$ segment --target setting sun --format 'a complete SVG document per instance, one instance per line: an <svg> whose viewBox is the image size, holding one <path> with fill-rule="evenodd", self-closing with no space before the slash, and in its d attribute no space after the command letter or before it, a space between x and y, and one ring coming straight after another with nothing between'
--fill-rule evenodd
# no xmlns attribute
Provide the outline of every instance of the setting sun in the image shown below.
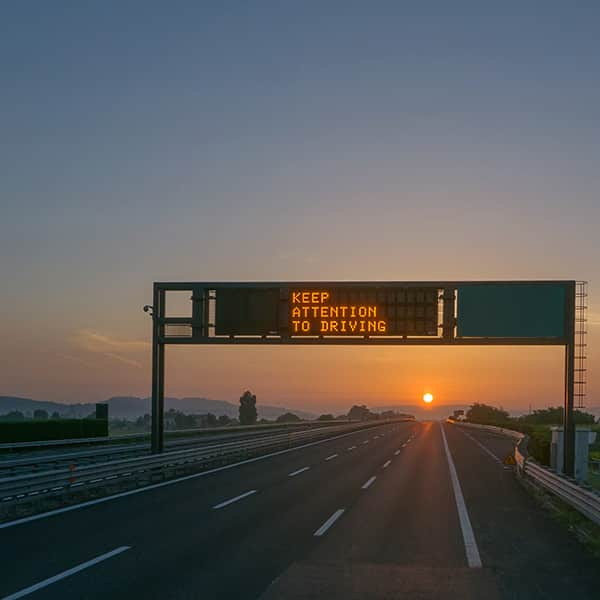
<svg viewBox="0 0 600 600"><path fill-rule="evenodd" d="M433 395L430 393L425 393L423 396L423 401L428 404L432 402L433 400Z"/></svg>

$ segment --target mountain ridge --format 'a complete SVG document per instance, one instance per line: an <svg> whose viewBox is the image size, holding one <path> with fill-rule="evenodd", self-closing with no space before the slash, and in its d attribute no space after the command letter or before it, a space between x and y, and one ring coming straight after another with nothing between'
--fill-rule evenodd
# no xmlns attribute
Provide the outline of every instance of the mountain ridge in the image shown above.
<svg viewBox="0 0 600 600"><path fill-rule="evenodd" d="M56 412L65 417L81 418L95 412L95 403L81 403L71 404L12 396L0 396L0 414L5 414L11 411L19 411L25 413L32 413L37 409L46 410L49 414ZM204 414L209 412L217 416L224 415L231 417L238 417L238 405L222 400L216 400L200 397L185 397L181 398L165 397L165 410L176 409L188 414ZM109 406L109 418L118 418L133 419L151 412L151 397L123 396L113 396L105 401ZM278 406L256 404L259 418L273 419L287 412L292 412L302 418L311 419L316 418L316 414L306 411Z"/></svg>

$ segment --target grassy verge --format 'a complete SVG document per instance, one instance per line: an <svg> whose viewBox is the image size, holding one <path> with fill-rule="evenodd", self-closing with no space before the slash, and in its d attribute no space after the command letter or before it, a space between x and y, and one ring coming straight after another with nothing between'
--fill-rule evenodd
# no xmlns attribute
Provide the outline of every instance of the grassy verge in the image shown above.
<svg viewBox="0 0 600 600"><path fill-rule="evenodd" d="M563 502L559 499L540 488L525 480L520 479L524 486L532 495L536 501L551 517L554 521L574 535L583 546L595 557L600 558L600 527L574 509Z"/></svg>

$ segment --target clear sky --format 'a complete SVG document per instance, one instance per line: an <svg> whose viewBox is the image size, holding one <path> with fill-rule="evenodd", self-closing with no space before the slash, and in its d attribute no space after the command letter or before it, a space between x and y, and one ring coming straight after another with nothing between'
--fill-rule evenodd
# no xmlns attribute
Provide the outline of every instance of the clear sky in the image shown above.
<svg viewBox="0 0 600 600"><path fill-rule="evenodd" d="M140 307L150 301L153 280L280 280L325 279L394 280L558 278L590 280L589 405L599 405L600 327L600 77L600 5L595 2L275 2L5 2L0 9L0 337L0 394L73 402L102 400L111 395L150 394L150 322ZM441 403L486 400L512 407L561 403L562 356L560 349L472 349L198 348L168 349L167 394L235 400L249 386L261 401L310 409L343 409L356 400L374 405L413 401L430 388Z"/></svg>

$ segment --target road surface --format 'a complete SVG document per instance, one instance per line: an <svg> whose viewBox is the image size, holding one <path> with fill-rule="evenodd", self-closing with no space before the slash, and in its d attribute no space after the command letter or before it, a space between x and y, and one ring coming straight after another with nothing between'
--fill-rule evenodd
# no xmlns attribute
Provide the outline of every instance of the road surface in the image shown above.
<svg viewBox="0 0 600 600"><path fill-rule="evenodd" d="M0 597L51 598L255 598L272 599L339 598L511 598L597 598L599 564L573 538L542 511L501 461L512 448L511 440L435 422L388 424L232 467L228 467L49 516L0 525Z"/></svg>

